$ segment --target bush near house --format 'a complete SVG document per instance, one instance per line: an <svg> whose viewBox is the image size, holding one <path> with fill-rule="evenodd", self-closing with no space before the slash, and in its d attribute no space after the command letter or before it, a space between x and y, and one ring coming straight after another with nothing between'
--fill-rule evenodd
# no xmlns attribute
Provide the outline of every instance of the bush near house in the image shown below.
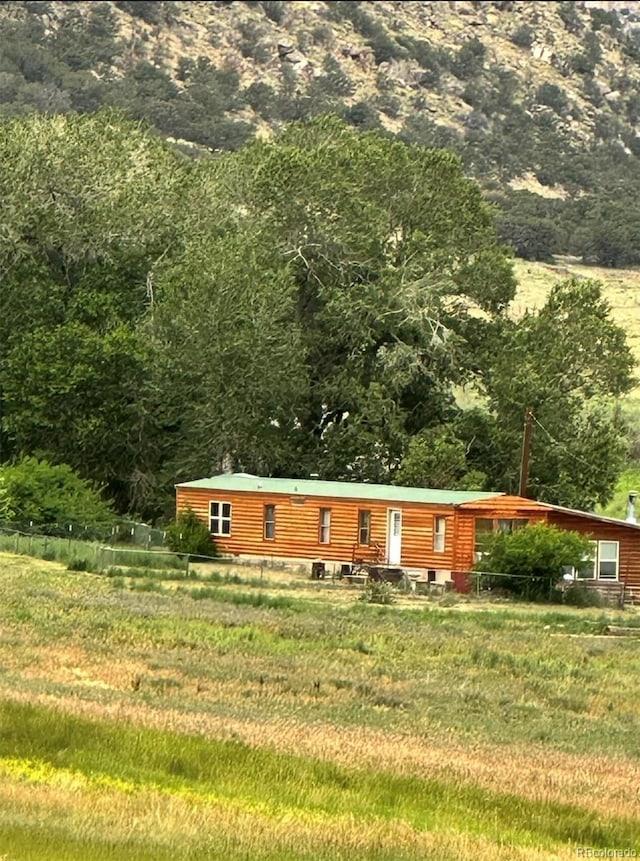
<svg viewBox="0 0 640 861"><path fill-rule="evenodd" d="M212 536L205 526L190 508L179 515L175 522L168 526L166 532L166 543L170 550L174 552L185 553L193 555L214 557L218 555Z"/></svg>
<svg viewBox="0 0 640 861"><path fill-rule="evenodd" d="M473 568L482 577L482 587L505 589L514 596L528 600L548 600L566 568L580 568L583 561L590 553L589 539L578 533L543 524L535 524L517 530L510 534L499 532L489 538L481 559Z"/></svg>

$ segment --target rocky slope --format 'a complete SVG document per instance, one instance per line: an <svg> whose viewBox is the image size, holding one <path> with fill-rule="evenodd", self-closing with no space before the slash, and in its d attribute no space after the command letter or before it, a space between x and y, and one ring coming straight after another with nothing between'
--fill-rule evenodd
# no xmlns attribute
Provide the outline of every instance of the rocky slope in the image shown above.
<svg viewBox="0 0 640 861"><path fill-rule="evenodd" d="M61 33L95 43L93 62L76 64L76 70L86 70L99 80L124 78L142 61L152 64L183 90L188 84L184 65L204 57L217 68L236 72L241 90L258 83L281 89L286 81L295 80L294 93L305 93L331 69L332 77L344 76L341 98L348 107L366 100L375 110L382 125L399 132L407 119L423 112L444 125L464 130L475 107L469 103L469 83L509 73L512 100L526 102L529 111L554 113L554 106L535 100L542 85L557 86L567 98L561 125L583 140L593 139L597 117L611 115L636 130L624 109L640 79L637 51L640 44L640 3L573 2L393 2L321 2L314 0L291 2L56 2L52 2L5 2L0 9L1 18L19 24L31 20L31 36L56 53ZM264 118L244 100L228 113L264 126ZM114 48L109 57L100 56L98 41L112 35ZM3 83L11 72L4 60Z"/></svg>
<svg viewBox="0 0 640 861"><path fill-rule="evenodd" d="M34 110L45 112L92 111L108 104L146 121L189 151L236 149L254 135L268 135L286 122L334 112L361 129L379 128L421 145L450 147L460 155L469 174L481 180L500 208L502 233L521 256L543 260L560 251L608 266L640 264L640 159L640 3L591 2L415 2L336 0L237 2L36 2L0 4L0 114L11 116ZM615 242L601 235L606 221L614 225Z"/></svg>

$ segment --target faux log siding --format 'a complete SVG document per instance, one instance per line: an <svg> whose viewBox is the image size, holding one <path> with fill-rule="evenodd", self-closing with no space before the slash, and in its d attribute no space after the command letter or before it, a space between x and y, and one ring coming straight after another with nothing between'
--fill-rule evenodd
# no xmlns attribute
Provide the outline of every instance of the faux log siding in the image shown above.
<svg viewBox="0 0 640 861"><path fill-rule="evenodd" d="M410 506L405 503L403 510L402 533L402 564L409 567L450 570L452 565L453 555L453 532L454 518L452 509L421 506ZM446 520L445 533L445 552L437 552L433 550L434 532L434 522L436 516L444 516Z"/></svg>
<svg viewBox="0 0 640 861"><path fill-rule="evenodd" d="M267 557L321 559L338 562L350 561L358 539L359 509L371 511L371 545L378 543L386 555L388 509L395 508L402 510L402 551L401 564L410 567L450 569L453 555L453 513L452 508L380 501L306 496L304 504L295 504L300 498L281 494L216 492L207 489L178 487L177 492L177 512L189 507L209 528L209 505L211 501L232 503L231 536L217 536L215 540L220 551L227 554L240 554ZM447 517L444 553L433 553L433 525L435 516ZM330 544L319 544L319 520L321 508L331 508ZM267 503L275 506L275 540L266 540L263 536L264 507ZM367 548L363 546L358 548L365 556Z"/></svg>
<svg viewBox="0 0 640 861"><path fill-rule="evenodd" d="M506 495L476 502L463 504L456 509L455 524L455 544L453 556L452 569L460 571L469 571L474 563L475 535L475 518L498 519L515 519L526 518L530 523L539 522L546 522L550 510L534 501L525 504L521 498Z"/></svg>
<svg viewBox="0 0 640 861"><path fill-rule="evenodd" d="M619 541L619 579L627 585L640 587L640 530L625 526L595 521L561 512L551 511L549 518L550 523L563 529L572 530L598 541Z"/></svg>

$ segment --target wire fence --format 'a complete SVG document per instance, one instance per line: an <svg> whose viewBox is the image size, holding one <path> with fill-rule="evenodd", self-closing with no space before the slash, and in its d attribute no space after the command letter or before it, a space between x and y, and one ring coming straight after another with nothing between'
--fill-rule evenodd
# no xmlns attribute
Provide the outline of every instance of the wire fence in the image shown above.
<svg viewBox="0 0 640 861"><path fill-rule="evenodd" d="M31 521L27 523L0 523L0 552L9 552L61 563L74 570L85 570L101 573L117 567L131 569L135 568L162 571L185 572L188 577L190 561L214 561L214 557L195 556L169 550L165 545L166 531L148 525L130 521L121 521L110 525L98 526L75 523L54 523L42 524Z"/></svg>
<svg viewBox="0 0 640 861"><path fill-rule="evenodd" d="M167 534L164 530L134 521L126 520L121 520L114 523L99 525L88 525L76 522L64 522L38 523L33 521L21 522L6 522L0 523L0 530L29 535L36 535L88 541L98 541L104 543L120 545L134 545L148 549L156 547L164 547Z"/></svg>
<svg viewBox="0 0 640 861"><path fill-rule="evenodd" d="M71 532L65 537L39 533L35 531L25 532L2 525L0 529L0 551L31 556L45 560L59 562L73 569L101 572L113 567L158 569L189 571L189 556L164 549L148 549L132 546L124 546L116 547L82 537L75 537Z"/></svg>

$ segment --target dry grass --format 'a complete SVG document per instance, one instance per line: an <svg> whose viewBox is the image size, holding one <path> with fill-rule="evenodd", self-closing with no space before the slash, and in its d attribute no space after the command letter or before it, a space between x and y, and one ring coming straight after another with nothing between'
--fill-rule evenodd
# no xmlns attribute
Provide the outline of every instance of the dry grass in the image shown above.
<svg viewBox="0 0 640 861"><path fill-rule="evenodd" d="M85 717L102 718L217 739L239 740L251 746L310 756L349 767L377 768L398 775L452 780L464 785L478 786L491 791L517 795L536 801L563 803L570 799L573 804L596 812L605 809L613 816L632 817L640 815L640 763L622 757L566 754L543 745L514 745L507 747L478 742L464 744L454 738L446 741L436 736L432 739L363 727L354 733L336 725L298 721L294 717L280 720L253 720L159 707L144 703L133 703L123 700L106 704L77 697L27 693L0 687L0 697L6 701L35 703Z"/></svg>
<svg viewBox="0 0 640 861"><path fill-rule="evenodd" d="M554 620L544 608L489 607L471 602L444 609L423 599L408 599L388 609L360 605L357 591L341 584L316 583L300 572L270 571L255 585L256 568L232 568L244 582L220 585L221 590L263 591L301 601L283 609L193 600L179 593L133 593L95 575L67 573L57 565L3 555L0 559L0 700L47 707L85 718L243 743L253 750L306 757L348 769L369 769L385 776L438 782L468 791L511 794L523 804L571 805L593 817L640 818L640 762L631 752L638 728L634 712L640 659L636 643L563 636L597 624L597 611L576 611ZM275 816L244 802L190 796L156 787L104 783L57 768L43 771L8 760L0 772L0 848L3 823L30 835L40 821L65 828L69 839L101 842L109 835L129 851L140 840L171 854L179 844L188 857L304 858L295 848L313 846L314 858L394 858L394 846L411 858L567 858L575 850L498 839L499 821L484 834L466 828L422 830L398 817L357 821L345 810L330 816L295 813ZM45 847L29 858L62 858ZM92 848L84 852L100 860L115 857ZM536 726L544 728L544 740L536 740ZM268 844L275 854L258 854Z"/></svg>

